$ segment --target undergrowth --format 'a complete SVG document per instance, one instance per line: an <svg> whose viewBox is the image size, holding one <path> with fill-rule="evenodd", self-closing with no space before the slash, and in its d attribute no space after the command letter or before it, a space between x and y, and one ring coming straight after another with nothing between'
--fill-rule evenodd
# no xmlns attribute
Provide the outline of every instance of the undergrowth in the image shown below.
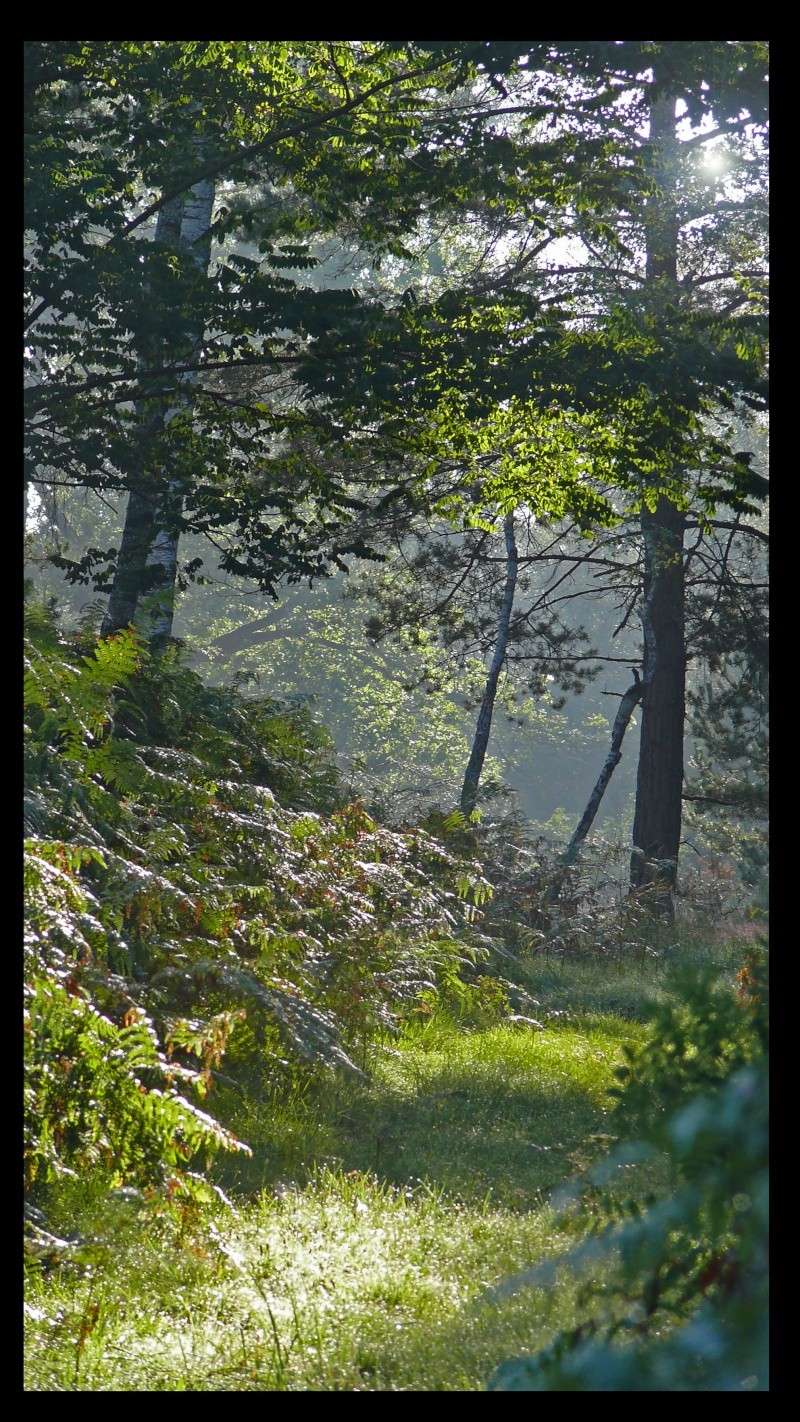
<svg viewBox="0 0 800 1422"><path fill-rule="evenodd" d="M613 1102L618 1073L650 1058L653 1041L669 1038L668 1021L686 1023L693 1013L654 963L650 985L658 985L661 1017L654 1022L581 1009L577 1024L556 1017L543 1028L507 1023L468 1029L443 1010L407 1023L399 1037L370 1047L367 1082L328 1077L285 1099L277 1118L269 1101L250 1100L253 1154L238 1179L221 1176L235 1166L220 1160L215 1173L230 1193L180 1234L132 1191L115 1201L66 1182L55 1203L54 1226L64 1230L79 1224L85 1236L80 1257L34 1267L28 1280L28 1387L35 1390L481 1390L492 1373L495 1387L564 1387L549 1355L588 1367L580 1341L596 1337L598 1303L608 1331L628 1319L641 1330L640 1279L648 1279L648 1260L631 1253L622 1291L618 1289L617 1244L604 1251L608 1215L649 1222L655 1201L673 1201L681 1170L666 1150L673 1103L658 1112L659 1147L649 1159L624 1151L626 1124ZM716 1020L721 1057L752 1054L746 1000L741 1024L727 996ZM700 1257L683 1248L688 1281L713 1294L718 1232ZM604 1373L593 1352L588 1385L604 1388L616 1365L613 1344L600 1333ZM574 1257L592 1245L588 1286ZM662 1341L676 1326L663 1313L652 1315ZM585 973L572 967L579 1006ZM525 1366L503 1365L515 1353ZM534 1373L526 1360L542 1357Z"/></svg>
<svg viewBox="0 0 800 1422"><path fill-rule="evenodd" d="M300 710L202 685L173 649L154 661L132 631L99 642L87 629L65 639L47 608L29 606L26 652L26 984L27 1388L34 1390L480 1390L581 1390L764 1389L767 976L762 948L715 943L698 922L656 931L581 867L556 881L543 853L443 814L399 834L344 799L326 735Z"/></svg>
<svg viewBox="0 0 800 1422"><path fill-rule="evenodd" d="M277 1128L267 1102L252 1124L255 1157L242 1163L246 1176L224 1181L234 1203L206 1208L203 1229L187 1229L182 1242L136 1198L120 1200L112 1220L99 1193L93 1206L62 1190L53 1223L62 1230L81 1222L90 1259L33 1272L28 1291L28 1388L57 1390L477 1390L508 1352L544 1341L575 1318L576 1287L566 1279L546 1316L531 1320L529 1297L497 1307L484 1296L506 1274L566 1251L573 1234L556 1223L548 1194L558 1182L605 1151L614 1063L620 1060L618 1023L598 1019L591 1039L557 1024L542 1031L502 1025L465 1031L446 1013L406 1027L398 1039L372 1047L368 1084L331 1079L318 1084L313 1100L284 1104L282 1150L269 1147Z"/></svg>
<svg viewBox="0 0 800 1422"><path fill-rule="evenodd" d="M64 1172L92 1167L107 1174L109 1186L142 1186L178 1199L196 1192L197 1172L219 1147L244 1153L249 1148L208 1113L221 1076L266 1093L334 1068L359 1076L357 1057L376 1033L392 1029L419 996L458 982L460 967L481 955L468 936L471 906L489 891L476 866L456 859L425 832L391 833L341 796L328 744L306 717L267 701L204 687L173 650L154 660L132 629L100 642L89 634L63 638L46 607L30 605L26 646L26 1047L28 1070L25 1155L27 1185L37 1198Z"/></svg>

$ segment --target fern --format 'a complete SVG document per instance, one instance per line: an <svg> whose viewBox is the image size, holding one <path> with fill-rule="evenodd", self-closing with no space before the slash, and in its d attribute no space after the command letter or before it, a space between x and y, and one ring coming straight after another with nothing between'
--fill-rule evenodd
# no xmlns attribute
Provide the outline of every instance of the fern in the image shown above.
<svg viewBox="0 0 800 1422"><path fill-rule="evenodd" d="M30 609L26 683L27 707L26 767L37 825L26 849L27 967L33 1002L30 1024L40 1068L60 1032L71 1040L69 1078L75 1088L74 1129L62 1130L59 1080L36 1067L29 1157L31 1181L90 1162L136 1179L189 1169L188 1147L232 1144L187 1097L175 1098L173 1085L183 1071L185 1089L201 1099L208 1093L228 1037L222 1029L244 1015L263 1073L276 1032L295 1072L327 1067L358 1072L352 1050L375 1032L390 1029L421 995L451 985L470 949L469 923L490 891L476 866L457 859L428 833L396 834L377 824L360 804L343 803L326 737L301 714L232 690L209 690L171 653L154 663L131 631L87 649L86 634L71 642L59 637L41 610ZM98 1043L112 1043L108 1079ZM194 1053L200 1069L184 1064Z"/></svg>

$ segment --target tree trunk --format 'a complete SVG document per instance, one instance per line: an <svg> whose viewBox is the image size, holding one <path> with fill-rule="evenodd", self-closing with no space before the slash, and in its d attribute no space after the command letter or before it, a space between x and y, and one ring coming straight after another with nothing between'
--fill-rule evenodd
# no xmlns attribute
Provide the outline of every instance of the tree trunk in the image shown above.
<svg viewBox="0 0 800 1422"><path fill-rule="evenodd" d="M152 541L155 518L155 501L152 491L133 486L130 491L122 536L113 583L100 633L104 638L134 623L140 596L144 590L147 558Z"/></svg>
<svg viewBox="0 0 800 1422"><path fill-rule="evenodd" d="M684 630L684 567L683 544L685 516L666 499L660 499L655 513L644 512L642 518L645 558L643 625L644 637L644 694L631 863L631 888L637 891L646 890L645 901L655 915L671 920L674 915L674 893L681 833L686 661Z"/></svg>
<svg viewBox="0 0 800 1422"><path fill-rule="evenodd" d="M609 752L583 814L566 849L563 861L566 866L575 861L581 844L586 837L598 812L603 796L622 754L622 743L636 705L641 701L644 688L638 677L622 696L619 708L613 724Z"/></svg>
<svg viewBox="0 0 800 1422"><path fill-rule="evenodd" d="M686 661L684 633L684 546L685 514L661 496L654 511L644 510L641 517L645 569L642 617L644 646L643 669L644 694L630 876L632 892L647 890L645 901L655 916L672 920L681 828ZM646 218L646 285L655 306L663 289L665 300L672 299L677 288L677 243L679 224L675 200L677 151L674 94L657 91L650 108L651 165L658 189L649 200Z"/></svg>
<svg viewBox="0 0 800 1422"><path fill-rule="evenodd" d="M514 517L511 513L504 519L504 530L507 553L507 568L505 588L499 619L495 646L477 724L471 753L464 779L461 795L460 806L464 815L469 816L475 808L479 784L488 744L499 676L506 657L509 627L516 589L518 570L518 556L514 530Z"/></svg>
<svg viewBox="0 0 800 1422"><path fill-rule="evenodd" d="M275 619L271 617L261 617L239 626L231 631L213 638L211 646L219 650L226 659L232 657L236 652L285 635L285 629L275 625Z"/></svg>
<svg viewBox="0 0 800 1422"><path fill-rule="evenodd" d="M114 581L102 629L104 636L131 624L138 616L153 647L163 647L171 636L177 563L178 531L181 498L175 482L167 480L166 487L161 472L146 471L146 443L158 429L166 427L183 406L177 403L172 409L142 421L143 449L138 456L142 465L131 488ZM210 224L214 198L214 180L204 179L184 197L174 199L159 210L154 241L183 247L191 254L199 270L206 270L210 254ZM145 590L155 587L142 616L141 603ZM196 351L204 334L199 331L190 358ZM154 364L163 364L163 351L156 356ZM182 382L191 383L193 375L186 375Z"/></svg>
<svg viewBox="0 0 800 1422"><path fill-rule="evenodd" d="M146 565L156 573L156 582L150 614L150 643L155 650L163 648L171 638L174 614L180 515L182 507L182 499L179 487L173 480L167 484L165 506L161 507L156 519L156 531ZM211 238L210 228L215 194L214 180L209 178L201 181L192 188L186 198L180 236L181 245L192 257L200 271L206 272L210 258ZM191 371L181 378L181 384L190 385L197 378ZM203 331L199 330L191 355L196 354L203 338ZM182 406L178 406L166 416L166 424L177 414Z"/></svg>
<svg viewBox="0 0 800 1422"><path fill-rule="evenodd" d="M131 484L125 520L114 579L101 631L104 637L133 623L139 600L145 585L147 556L152 542L156 511L155 491L147 477L146 444L163 422L163 415L148 413L145 407L140 409L141 435L140 447L135 451L136 469ZM184 202L180 196L159 208L154 243L175 246L179 244ZM145 372L149 362L142 352L141 367ZM152 363L159 364L159 353L151 352Z"/></svg>

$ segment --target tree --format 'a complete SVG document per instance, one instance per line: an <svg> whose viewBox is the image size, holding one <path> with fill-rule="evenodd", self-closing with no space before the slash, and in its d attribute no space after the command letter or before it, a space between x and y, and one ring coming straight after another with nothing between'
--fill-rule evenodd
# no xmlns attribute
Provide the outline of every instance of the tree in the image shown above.
<svg viewBox="0 0 800 1422"><path fill-rule="evenodd" d="M318 574L349 545L342 531L359 502L328 477L318 449L286 450L287 435L321 427L322 444L337 436L321 417L279 401L242 400L214 380L214 373L255 366L272 373L294 368L322 330L334 331L345 348L358 333L360 301L353 291L316 291L278 274L306 261L301 211L296 221L276 219L257 261L232 254L202 273L196 234L177 235L178 206L209 205L215 180L263 180L266 167L277 184L315 185L323 197L318 223L329 228L349 199L348 181L380 142L389 154L407 142L425 106L404 104L444 63L389 44L160 41L156 42L37 42L29 45L28 249L28 475L39 487L66 484L131 492L130 521L121 552L91 548L66 573L113 595L106 629L128 620L142 592L159 579L161 556L180 529L237 528L239 537L224 555L230 571L256 572L267 591L284 575ZM220 204L211 235L222 240L231 232L232 212ZM156 217L156 242L137 241ZM144 553L152 516L156 554ZM389 240L379 223L373 241Z"/></svg>
<svg viewBox="0 0 800 1422"><path fill-rule="evenodd" d="M612 729L610 749L583 814L569 842L564 858L566 865L574 862L580 847L590 830L611 777L621 758L623 740L635 708L641 701L645 690L638 672L634 667L634 681L622 695Z"/></svg>
<svg viewBox="0 0 800 1422"><path fill-rule="evenodd" d="M740 399L757 408L764 403L762 332L763 227L759 214L764 157L761 139L766 121L765 47L757 42L719 42L628 42L588 45L554 42L546 59L547 76L568 92L560 122L580 124L585 142L602 142L609 171L605 202L596 185L587 200L578 181L560 208L561 228L582 244L583 256L575 265L547 263L545 244L510 261L496 283L508 310L521 291L542 291L544 284L578 329L571 343L561 338L572 357L558 398L605 414L616 423L615 442L628 470L615 471L615 482L641 510L644 569L642 598L644 703L631 882L646 889L653 910L670 916L680 839L686 658L685 654L683 544L687 510L693 506L706 518L721 504L749 510L765 485L750 472L752 454L710 434L710 417ZM738 197L719 196L721 184L690 171L699 148L722 139L740 186ZM509 145L517 156L543 112L518 85L505 112L526 114L529 126L515 135L509 126ZM696 133L677 141L678 100ZM619 417L638 405L638 430ZM541 367L530 366L540 392L548 386ZM508 389L516 393L519 377L512 361ZM574 100L579 77L584 89L578 104ZM496 361L506 376L509 361Z"/></svg>
<svg viewBox="0 0 800 1422"><path fill-rule="evenodd" d="M395 552L380 571L367 580L364 595L369 602L368 635L376 642L390 635L431 637L443 657L439 668L452 667L451 675L468 679L463 695L466 709L479 708L459 798L462 811L467 817L476 807L481 787L481 776L498 705L514 727L523 727L537 704L543 716L559 709L550 688L580 691L594 672L584 629L566 625L560 617L558 584L551 591L540 553L553 539L529 517L501 516L482 509L476 515L477 527L464 531L442 519L424 522L411 516L394 525Z"/></svg>
<svg viewBox="0 0 800 1422"><path fill-rule="evenodd" d="M146 586L145 573L148 563L153 570L153 584L158 587L159 609L153 609L153 636L163 643L171 631L171 591L174 586L177 538L157 526L164 484L168 492L174 481L157 477L148 479L145 466L130 493L115 576L102 629L104 636L133 623L140 597ZM159 209L154 240L157 245L169 244L173 250L182 250L202 269L207 265L210 246L210 225L214 191L213 183L207 180L191 192L189 202L177 196ZM148 412L145 405L142 415L144 445L153 433L160 432L179 414L179 407L168 411L162 406ZM155 364L162 365L165 357L162 346ZM196 333L193 347L201 337Z"/></svg>
<svg viewBox="0 0 800 1422"><path fill-rule="evenodd" d="M499 616L495 643L469 761L465 773L460 800L460 808L466 818L475 810L479 783L488 744L498 680L505 661L518 574L518 554L514 529L514 516L511 512L504 519L504 533L507 555L505 584Z"/></svg>

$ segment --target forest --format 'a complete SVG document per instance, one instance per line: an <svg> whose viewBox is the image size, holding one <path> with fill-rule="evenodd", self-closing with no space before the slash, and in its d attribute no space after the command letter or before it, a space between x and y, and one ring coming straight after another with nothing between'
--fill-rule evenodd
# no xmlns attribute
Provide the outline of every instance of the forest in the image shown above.
<svg viewBox="0 0 800 1422"><path fill-rule="evenodd" d="M768 47L766 41L473 41L307 40L35 40L24 43L24 1390L29 1391L768 1391Z"/></svg>

